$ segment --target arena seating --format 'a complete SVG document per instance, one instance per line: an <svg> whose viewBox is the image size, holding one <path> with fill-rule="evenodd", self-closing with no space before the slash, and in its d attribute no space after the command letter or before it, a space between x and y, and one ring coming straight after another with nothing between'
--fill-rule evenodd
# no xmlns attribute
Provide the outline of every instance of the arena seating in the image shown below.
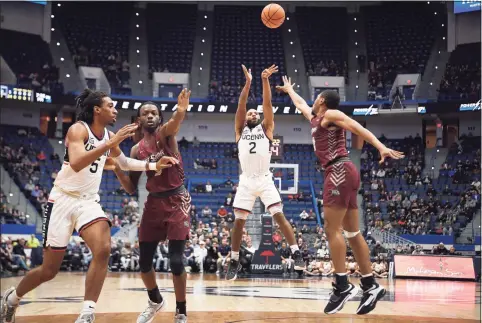
<svg viewBox="0 0 482 323"><path fill-rule="evenodd" d="M347 15L346 8L312 7L296 7L296 17L298 26L299 38L301 42L306 69L310 75L329 76L348 76L346 39L347 41Z"/></svg>
<svg viewBox="0 0 482 323"><path fill-rule="evenodd" d="M442 31L440 26L443 21L443 14L445 10L442 4L438 3L420 2L407 6L402 3L385 3L375 6L366 6L360 7L366 21L366 35L369 75L369 91L376 92L379 98L386 99L397 74L402 73L423 73L436 36L441 35ZM436 16L434 12L440 13Z"/></svg>
<svg viewBox="0 0 482 323"><path fill-rule="evenodd" d="M28 34L10 30L0 29L0 37L3 43L9 46L0 46L0 54L5 60L17 77L17 82L20 86L33 89L42 90L45 92L63 92L63 87L58 81L59 76L57 67L53 66L49 46L39 35Z"/></svg>
<svg viewBox="0 0 482 323"><path fill-rule="evenodd" d="M196 36L197 10L197 5L190 4L158 3L149 3L147 7L147 31L149 51L149 63L152 72L162 72L166 70L175 73L190 73L195 36Z"/></svg>
<svg viewBox="0 0 482 323"><path fill-rule="evenodd" d="M397 161L391 160L381 167L387 171L382 178L376 175L378 167L378 153L372 146L365 147L366 158L362 157L361 171L363 180L362 192L364 196L365 217L369 228L375 227L399 233L424 234L457 234L471 220L474 210L466 205L468 197L462 199L472 189L471 181L478 178L480 182L480 173L472 173L473 161L477 159L473 148L475 144L480 146L480 137L475 137L463 141L464 150L473 152L460 155L450 154L447 159L447 164L455 166L458 158L469 158L471 162L469 176L460 176L460 180L455 180L454 174L447 170L441 170L438 179L426 178L421 175L423 168L423 147L421 141L414 138L406 138L402 140L386 140L385 144L389 147L406 152L407 158ZM399 192L403 201L405 197L410 198L415 193L416 200L410 201L407 207L392 199ZM480 172L480 149L478 167ZM458 152L457 147L454 152Z"/></svg>
<svg viewBox="0 0 482 323"><path fill-rule="evenodd" d="M458 45L456 49L452 52L448 63L446 67L444 78L441 82L439 92L439 99L443 100L452 99L469 99L475 101L480 100L481 86L481 43L472 43L468 44Z"/></svg>
<svg viewBox="0 0 482 323"><path fill-rule="evenodd" d="M60 7L53 5L52 12L56 18L53 21L53 27L60 29L64 36L75 63L79 65L98 67L103 69L114 93L129 94L129 73L123 70L122 63L128 59L129 49L129 23L133 10L132 2L111 3L105 2L96 2L95 9L82 3L68 2L63 2Z"/></svg>
<svg viewBox="0 0 482 323"><path fill-rule="evenodd" d="M260 78L261 72L273 64L279 65L279 72L271 77L271 85L281 84L281 76L286 74L285 65L285 58L281 33L280 29L268 29L262 24L260 17L261 7L247 6L223 6L219 5L214 8L215 19L213 47L211 66L211 77L210 100L225 102L237 102L241 89L244 84L244 75L240 65L243 64L252 69L253 79L251 90L250 102L262 102L262 86ZM284 102L288 98L273 90L273 102Z"/></svg>

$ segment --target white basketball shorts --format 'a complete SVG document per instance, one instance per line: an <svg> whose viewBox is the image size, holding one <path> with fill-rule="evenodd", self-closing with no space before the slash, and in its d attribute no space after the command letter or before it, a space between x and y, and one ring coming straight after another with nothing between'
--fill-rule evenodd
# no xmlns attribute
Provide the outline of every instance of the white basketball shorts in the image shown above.
<svg viewBox="0 0 482 323"><path fill-rule="evenodd" d="M282 202L280 195L273 181L272 172L265 175L253 177L249 177L241 175L237 191L234 199L233 206L234 209L242 210L247 212L251 212L254 204L257 197L259 197L267 209Z"/></svg>
<svg viewBox="0 0 482 323"><path fill-rule="evenodd" d="M106 216L99 203L100 199L98 194L82 196L76 197L61 190L54 186L50 193L47 205L44 211L42 228L43 238L43 248L49 247L53 250L61 251L66 249L72 234L75 230L81 235L83 230L94 223L101 221L106 221L111 225L110 221Z"/></svg>

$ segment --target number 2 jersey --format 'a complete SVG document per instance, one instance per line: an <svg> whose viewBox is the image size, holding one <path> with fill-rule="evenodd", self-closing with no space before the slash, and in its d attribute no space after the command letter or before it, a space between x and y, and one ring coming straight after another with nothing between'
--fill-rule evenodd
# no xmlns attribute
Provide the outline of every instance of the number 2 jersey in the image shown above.
<svg viewBox="0 0 482 323"><path fill-rule="evenodd" d="M99 190L104 166L108 155L110 154L110 150L106 151L104 154L91 164L78 172L75 172L71 167L69 162L68 143L66 143L66 147L63 164L60 171L57 176L54 185L65 191L89 195L97 194ZM94 149L109 140L109 133L107 129L104 130L104 134L102 138L98 138L91 130L88 124L82 121L79 122L86 127L88 134L88 138L84 144L85 150L88 151Z"/></svg>
<svg viewBox="0 0 482 323"><path fill-rule="evenodd" d="M237 144L238 144L239 159L243 175L250 176L266 175L269 171L272 153L271 150L271 141L266 135L265 131L261 123L251 129L247 126L244 127L239 140Z"/></svg>

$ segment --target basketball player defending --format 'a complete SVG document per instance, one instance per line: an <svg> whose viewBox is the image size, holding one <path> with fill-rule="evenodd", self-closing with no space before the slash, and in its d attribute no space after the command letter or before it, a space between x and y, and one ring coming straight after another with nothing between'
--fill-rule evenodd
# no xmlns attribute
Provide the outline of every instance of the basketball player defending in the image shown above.
<svg viewBox="0 0 482 323"><path fill-rule="evenodd" d="M81 109L78 117L80 121L70 127L65 140L66 148L64 162L51 190L43 218L43 242L44 252L42 265L27 273L16 288L13 287L6 291L2 300L2 321L6 323L15 322L15 312L22 297L43 283L53 279L58 272L63 260L66 248L74 228L86 243L92 252L93 258L86 276L84 304L76 323L94 323L94 310L106 276L110 252L110 223L99 203L98 193L105 162L108 156L114 157L121 168L127 170L140 170L151 169L157 171L178 163L176 159L168 157L153 164L125 157L118 146L123 140L134 135L137 124L126 125L115 134L107 130L105 126L112 125L116 120L117 112L111 99L104 93L86 89L77 99L77 107Z"/></svg>
<svg viewBox="0 0 482 323"><path fill-rule="evenodd" d="M131 157L142 160L157 161L163 156L172 156L179 160L179 164L174 167L165 170L158 176L153 172L147 172L147 181L146 188L149 193L145 206L139 230L140 250L140 263L141 276L148 293L148 307L138 316L137 323L147 323L152 322L155 316L165 306L165 301L161 295L156 282L155 270L153 268L153 260L159 241L170 240L168 245L171 271L173 275L173 281L176 299L176 308L175 323L182 323L187 322L186 304L186 274L183 263L185 242L189 235L190 227L190 219L191 197L184 185L184 173L182 161L179 151L176 136L184 119L189 103L190 91L184 89L178 97L177 109L170 120L164 124L162 114L158 106L152 102L145 102L138 108L138 120L143 137L131 150ZM117 168L115 172L125 190L130 193L135 193L142 172L129 172L128 176Z"/></svg>
<svg viewBox="0 0 482 323"><path fill-rule="evenodd" d="M269 77L278 71L278 67L273 65L262 72L263 100L264 121L260 121L260 116L254 108L246 112L246 106L252 78L251 71L242 66L246 79L246 83L240 95L238 107L235 118L235 137L238 145L239 159L242 171L237 192L233 205L235 216L235 220L232 232L232 245L231 258L226 276L226 280L235 280L241 266L239 262L239 253L243 230L247 218L251 211L257 197L259 196L279 226L290 246L293 256L295 270L304 270L305 266L291 226L283 214L282 200L278 191L275 186L270 168L271 153L270 144L273 138L274 124L274 114L271 99L271 90L269 82Z"/></svg>
<svg viewBox="0 0 482 323"><path fill-rule="evenodd" d="M377 301L383 297L386 292L384 288L376 283L372 273L368 247L359 229L359 217L357 203L357 194L360 183L359 172L349 158L345 145L345 129L361 137L379 150L381 157L380 164L388 157L395 159L404 158L403 153L389 149L384 145L369 131L339 110L340 97L336 91L324 91L316 97L312 110L306 103L294 90L290 79L283 76L284 86L277 86L278 90L288 93L296 107L311 123L311 131L315 153L319 159L324 169L324 186L323 191L325 230L329 243L330 252L335 269L335 281L330 299L324 310L326 314L334 314L341 310L346 302L358 293L358 288L348 282L345 265L346 247L342 229L352 248L362 274L361 285L363 296L360 304L357 310L357 314L367 314L375 308Z"/></svg>

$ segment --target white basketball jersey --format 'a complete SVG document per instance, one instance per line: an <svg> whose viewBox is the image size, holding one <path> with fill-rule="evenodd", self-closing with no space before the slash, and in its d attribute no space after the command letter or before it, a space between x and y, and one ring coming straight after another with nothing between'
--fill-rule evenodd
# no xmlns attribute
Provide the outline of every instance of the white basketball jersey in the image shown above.
<svg viewBox="0 0 482 323"><path fill-rule="evenodd" d="M107 156L109 155L110 151L106 151L104 154L91 164L78 172L75 172L70 166L68 153L68 149L66 146L63 165L55 180L54 184L62 189L66 191L89 195L98 193L102 177L103 170ZM87 142L85 142L85 150L88 151L92 150L109 140L109 133L107 129L105 129L103 138L97 138L92 132L88 124L81 122L86 127L89 136Z"/></svg>
<svg viewBox="0 0 482 323"><path fill-rule="evenodd" d="M252 129L245 125L238 143L239 159L243 175L251 176L256 175L264 175L268 173L271 159L271 152L270 141L266 135L261 123Z"/></svg>

